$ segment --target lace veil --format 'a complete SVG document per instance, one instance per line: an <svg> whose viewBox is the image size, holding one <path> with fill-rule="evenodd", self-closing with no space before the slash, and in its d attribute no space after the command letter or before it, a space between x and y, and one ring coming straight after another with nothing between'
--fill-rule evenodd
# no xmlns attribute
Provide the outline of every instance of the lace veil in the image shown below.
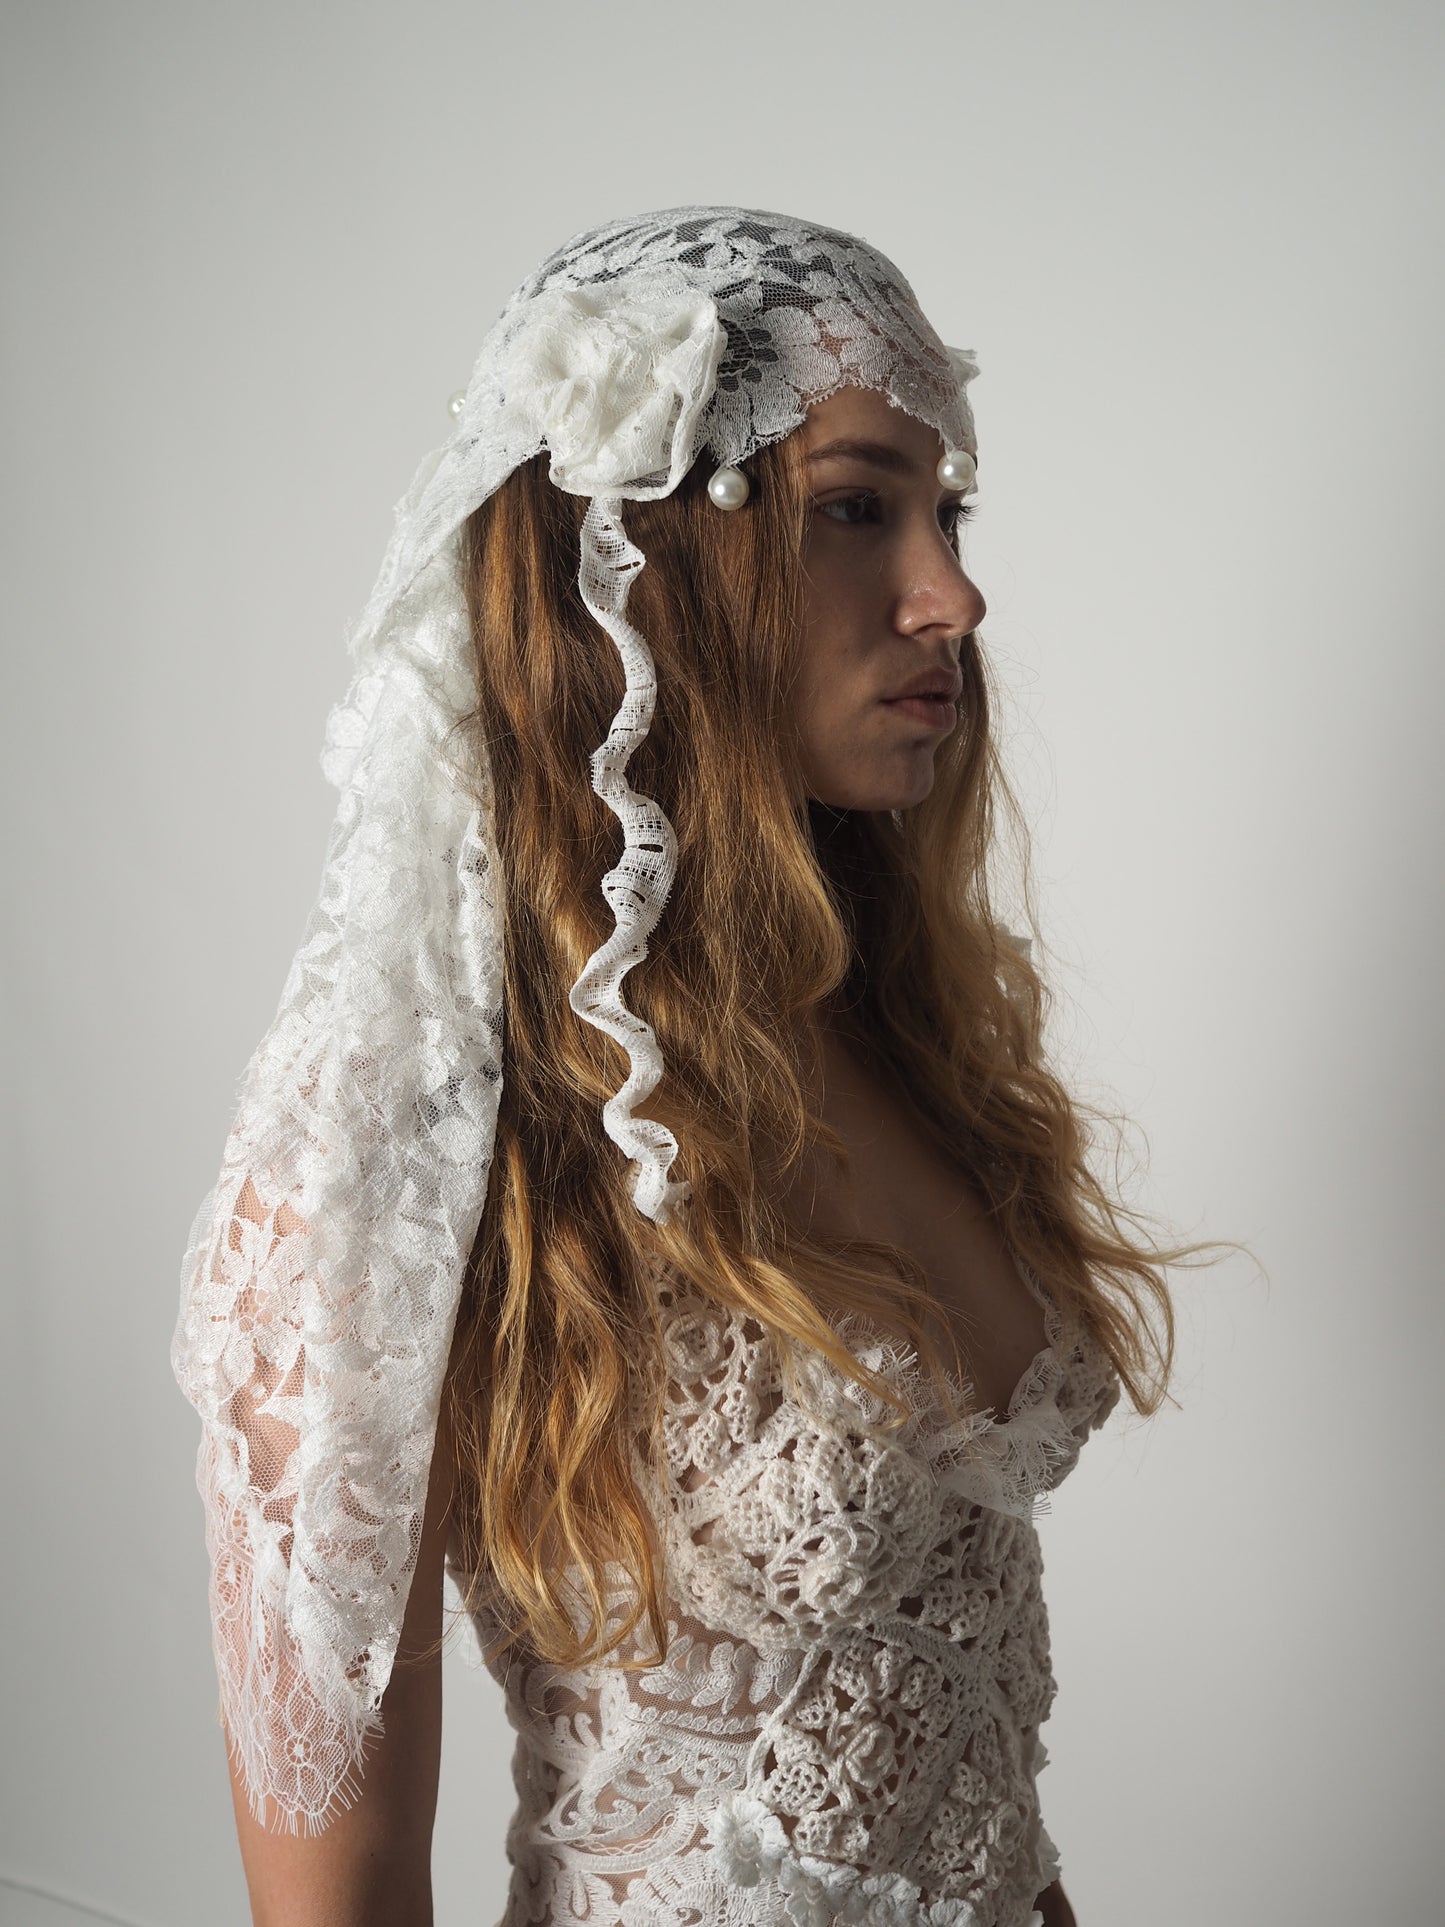
<svg viewBox="0 0 1445 1927"><path fill-rule="evenodd" d="M578 591L625 663L626 695L591 762L590 783L623 823L625 848L600 884L616 925L569 990L571 1009L624 1044L631 1074L602 1109L602 1128L630 1156L635 1206L661 1224L687 1203L688 1187L668 1178L678 1148L671 1132L638 1112L663 1073L655 1034L622 1003L621 980L642 959L674 879L676 844L668 817L624 775L654 713L654 658L627 616L628 586L646 559L626 534L622 503L669 494L701 454L729 470L802 424L808 404L850 384L872 388L938 430L959 474L970 476L977 447L965 387L978 370L970 352L944 347L896 266L860 238L788 216L730 207L682 207L610 222L571 238L514 291L485 339L446 443L423 461L403 499L374 592L350 636L351 685L328 717L320 765L340 795L317 893L273 1019L244 1072L218 1179L196 1212L184 1259L172 1370L203 1423L196 1478L204 1502L213 1640L225 1726L256 1817L314 1833L354 1797L398 1645L419 1540L441 1393L462 1280L485 1202L504 1062L501 877L489 828L491 773L452 762L447 732L473 704L468 616L456 561L461 523L520 464L547 448L551 483L590 500L581 531Z"/></svg>

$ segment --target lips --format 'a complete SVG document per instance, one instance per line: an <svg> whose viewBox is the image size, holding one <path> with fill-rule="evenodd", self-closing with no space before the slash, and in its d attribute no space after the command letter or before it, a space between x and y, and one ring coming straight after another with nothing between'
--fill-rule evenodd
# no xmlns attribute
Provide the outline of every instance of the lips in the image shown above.
<svg viewBox="0 0 1445 1927"><path fill-rule="evenodd" d="M943 672L933 672L916 679L911 683L883 700L892 702L921 697L930 698L956 703L962 692L962 678Z"/></svg>
<svg viewBox="0 0 1445 1927"><path fill-rule="evenodd" d="M956 726L957 710L954 703L941 696L915 695L884 700L884 706L893 707L906 716L931 728L948 730Z"/></svg>

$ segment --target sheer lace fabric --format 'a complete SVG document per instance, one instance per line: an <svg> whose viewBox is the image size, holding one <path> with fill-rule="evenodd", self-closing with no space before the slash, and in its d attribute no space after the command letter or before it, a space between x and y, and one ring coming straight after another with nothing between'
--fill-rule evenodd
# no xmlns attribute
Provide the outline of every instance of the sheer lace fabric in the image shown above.
<svg viewBox="0 0 1445 1927"><path fill-rule="evenodd" d="M205 1507L213 1643L228 1734L257 1814L316 1831L324 1815L354 1796L395 1654L417 1549L459 1277L480 1219L501 1091L502 976L501 899L487 818L462 786L435 783L465 661L457 634L433 613L407 630L408 659L360 693L374 720L332 827L321 887L271 1025L248 1065L220 1173L192 1222L172 1359L178 1382L204 1421L196 1472Z"/></svg>
<svg viewBox="0 0 1445 1927"><path fill-rule="evenodd" d="M628 1674L615 1662L561 1670L517 1649L488 1663L508 1697L518 1806L507 1840L514 1873L503 1927L555 1927L581 1920L607 1927L819 1927L1027 1927L1060 1865L1040 1815L1035 1775L1048 1758L1039 1733L1055 1695L1035 1517L1120 1397L1109 1358L1085 1331L1066 1326L1035 1279L1050 1337L1000 1420L988 1414L949 1428L910 1352L849 1319L836 1326L859 1358L910 1391L915 1415L894 1438L869 1436L886 1407L814 1353L805 1390L811 1415L785 1393L777 1351L760 1328L661 1280L670 1371L664 1489L639 1464L670 1567L669 1650L663 1665ZM484 1648L498 1629L484 1610L474 1624ZM648 1652L644 1627L617 1658Z"/></svg>
<svg viewBox="0 0 1445 1927"><path fill-rule="evenodd" d="M624 1044L631 1072L604 1108L599 1126L634 1159L633 1202L660 1222L687 1194L667 1173L678 1148L670 1132L635 1112L664 1074L656 1037L622 1000L623 977L642 960L674 881L675 839L664 812L626 782L627 760L647 733L656 692L654 657L626 613L628 583L646 560L625 531L623 502L666 495L700 453L734 463L797 428L811 401L850 383L872 388L938 431L947 446L977 452L966 386L978 370L969 352L944 346L896 266L860 238L784 215L731 207L682 207L609 223L574 237L517 287L484 340L449 440L423 460L402 500L374 590L348 641L355 673L327 720L321 769L340 794L317 897L269 1027L245 1068L218 1178L195 1214L182 1264L172 1370L203 1423L196 1469L211 1560L210 1601L222 1710L254 1813L314 1833L353 1795L380 1716L415 1566L440 1398L462 1279L485 1204L503 1071L503 900L491 839L491 772L453 764L450 729L475 703L469 621L457 561L460 526L517 466L547 449L553 482L591 500L578 547L578 592L626 669L626 694L589 773L625 832L621 860L600 882L616 926L570 988L571 1008Z"/></svg>
<svg viewBox="0 0 1445 1927"><path fill-rule="evenodd" d="M398 507L392 541L350 646L362 676L390 652L395 599L444 550L467 515L520 464L547 448L552 482L593 500L581 532L579 583L588 608L619 649L628 681L606 742L593 755L592 784L623 824L625 850L602 886L615 919L615 934L589 961L568 995L574 1011L624 1045L630 1076L604 1108L603 1128L634 1162L633 1196L639 1210L663 1223L689 1189L667 1175L679 1149L669 1130L634 1113L664 1074L657 1038L622 1002L621 981L642 960L675 878L674 832L654 800L631 789L624 769L649 728L657 693L652 652L626 616L627 586L646 559L625 532L623 502L667 495L703 451L719 465L736 464L801 427L810 405L848 385L870 388L938 432L947 448L978 454L968 388L979 371L971 351L947 346L923 314L910 284L890 259L858 236L779 213L742 208L685 206L606 223L570 238L513 292L482 345L449 444L424 460ZM342 783L357 729L345 705L328 724L328 776Z"/></svg>

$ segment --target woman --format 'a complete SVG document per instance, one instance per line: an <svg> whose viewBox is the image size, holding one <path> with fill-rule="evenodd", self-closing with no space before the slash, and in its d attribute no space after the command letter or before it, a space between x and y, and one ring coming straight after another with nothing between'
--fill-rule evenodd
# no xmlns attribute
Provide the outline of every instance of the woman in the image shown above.
<svg viewBox="0 0 1445 1927"><path fill-rule="evenodd" d="M1073 1921L1036 1795L1052 1692L1034 1512L1126 1389L1144 1413L1163 1403L1174 1330L1160 1264L1201 1247L1143 1248L1088 1168L1083 1114L1043 1061L1043 982L989 908L996 808L1011 803L990 735L982 599L960 556L975 468L969 355L943 347L896 267L858 238L773 213L689 207L579 234L517 290L481 353L450 444L422 466L354 646L358 674L328 726L327 770L343 793L319 901L188 1249L175 1369L200 1413L218 1664L242 1852L257 1921L425 1922L440 1743L442 1579L450 1568L519 1731L509 1927L574 1920L1025 1927Z"/></svg>

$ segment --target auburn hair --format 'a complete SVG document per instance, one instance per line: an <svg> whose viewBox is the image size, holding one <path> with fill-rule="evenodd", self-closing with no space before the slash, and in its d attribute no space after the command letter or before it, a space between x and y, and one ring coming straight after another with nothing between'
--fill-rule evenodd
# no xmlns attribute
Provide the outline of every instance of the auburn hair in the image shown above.
<svg viewBox="0 0 1445 1927"><path fill-rule="evenodd" d="M491 771L492 827L505 905L504 1075L488 1195L467 1271L443 1399L469 1608L485 1602L504 1637L563 1667L607 1658L648 1618L659 1664L667 1649L664 1558L632 1470L635 1445L660 1469L665 1374L654 1286L658 1265L775 1334L790 1386L795 1347L814 1348L906 1418L906 1400L851 1353L827 1314L891 1315L952 1412L948 1376L965 1377L955 1343L944 1357L923 1320L931 1301L919 1264L894 1245L796 1232L779 1205L803 1158L845 1148L814 1111L824 1019L840 1025L878 1074L901 1081L939 1147L968 1171L1007 1244L1106 1348L1138 1412L1151 1415L1167 1398L1176 1322L1162 1267L1210 1247L1150 1245L1129 1232L1145 1221L1103 1186L1088 1161L1102 1113L1072 1097L1046 1063L1042 1039L1049 998L1039 971L993 915L989 891L1001 813L1010 827L1020 903L1036 933L1025 825L990 733L991 671L975 637L964 643L958 727L937 747L930 795L905 811L836 811L807 797L788 702L800 644L809 495L797 433L750 457L745 511L721 514L706 495L706 459L667 498L624 503L624 525L647 559L629 586L628 615L650 645L658 676L654 720L625 773L672 821L678 844L677 876L644 960L624 977L624 1000L656 1033L666 1072L642 1112L670 1127L680 1147L670 1175L691 1182L691 1204L659 1227L631 1202L628 1159L602 1131L601 1110L631 1068L624 1048L571 1010L567 990L614 926L599 881L622 851L622 825L590 785L589 760L622 701L626 678L614 643L587 612L576 581L584 501L550 483L545 452L517 468L463 525L459 555L474 643L477 707L458 727ZM630 1617L609 1612L610 1565L631 1578ZM641 1386L652 1427L638 1436L631 1401Z"/></svg>

